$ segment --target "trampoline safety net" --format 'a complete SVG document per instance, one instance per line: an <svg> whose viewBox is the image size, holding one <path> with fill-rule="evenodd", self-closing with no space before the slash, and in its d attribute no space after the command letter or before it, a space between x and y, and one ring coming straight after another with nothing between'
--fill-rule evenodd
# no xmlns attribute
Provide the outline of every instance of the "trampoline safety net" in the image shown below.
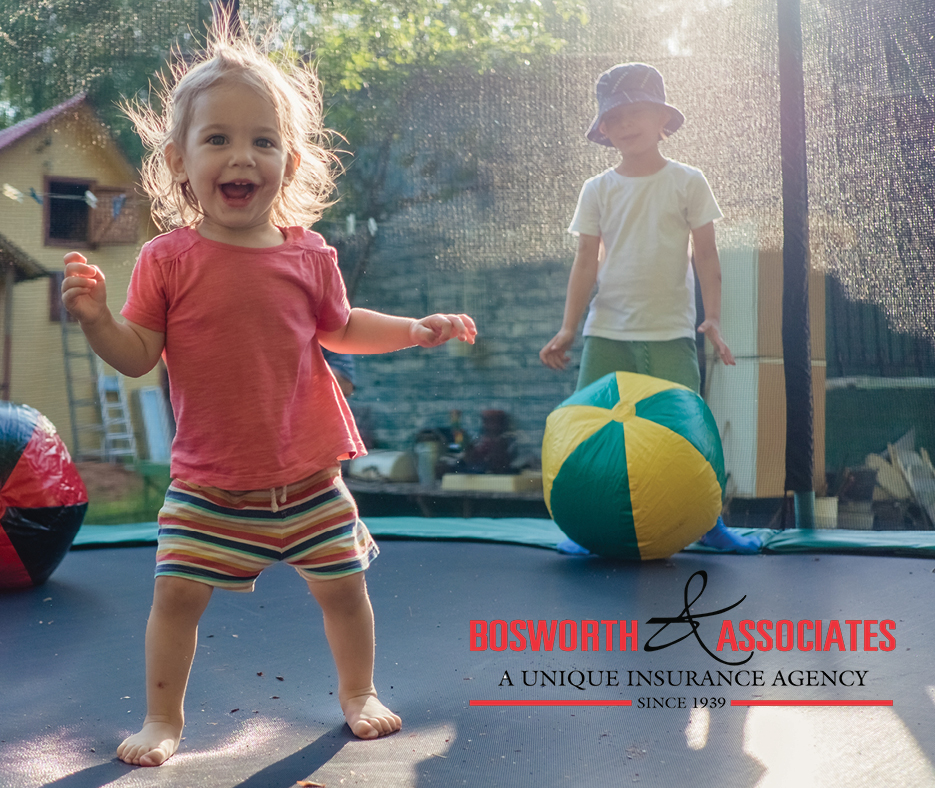
<svg viewBox="0 0 935 788"><path fill-rule="evenodd" d="M719 425L728 473L725 501L728 524L748 525L758 502L773 502L777 513L790 490L787 441L811 440L809 475L819 527L928 531L935 527L935 145L935 18L930 0L801 0L801 57L793 63L802 84L805 185L795 207L785 203L781 67L784 46L779 13L790 0L751 0L490 2L403 0L381 3L228 2L252 30L279 24L271 45L281 53L318 63L328 128L342 164L334 203L315 227L336 248L353 305L404 315L466 311L478 322L478 344L355 358L352 408L367 440L377 452L411 452L418 436L459 428L479 442L493 410L504 412L510 470L536 474L546 416L573 391L582 343L580 331L564 374L543 367L537 353L559 328L576 240L567 231L583 181L618 163L613 150L589 143L584 135L595 114L594 80L616 62L639 61L657 66L665 78L668 101L683 112L687 122L659 148L665 156L702 169L725 217L715 225L722 270L722 329L738 365L726 368L700 345L703 392ZM34 407L55 423L90 487L89 523L103 524L153 520L166 484L173 420L161 367L138 379L124 379L89 356L80 331L62 312L59 294L63 253L78 248L107 274L110 309L119 310L140 245L157 233L137 181L143 148L117 104L149 99L170 58L196 49L213 9L208 2L177 0L142 5L124 0L1 0L0 19L0 258L4 266L2 397ZM798 314L783 313L785 218L794 207L807 221L807 298ZM789 331L807 342L804 375L812 436L786 437Z"/></svg>

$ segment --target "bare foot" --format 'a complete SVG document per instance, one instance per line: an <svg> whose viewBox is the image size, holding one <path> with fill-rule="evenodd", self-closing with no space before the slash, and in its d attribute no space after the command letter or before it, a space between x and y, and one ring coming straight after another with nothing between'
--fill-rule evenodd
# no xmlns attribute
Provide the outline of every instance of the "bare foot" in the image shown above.
<svg viewBox="0 0 935 788"><path fill-rule="evenodd" d="M401 718L392 712L381 703L374 694L365 694L349 698L342 702L342 708L347 722L354 735L363 739L373 739L396 732L401 729Z"/></svg>
<svg viewBox="0 0 935 788"><path fill-rule="evenodd" d="M159 766L175 753L180 742L182 727L168 723L158 722L145 722L140 732L125 739L117 749L117 755L119 759L129 764L144 766Z"/></svg>

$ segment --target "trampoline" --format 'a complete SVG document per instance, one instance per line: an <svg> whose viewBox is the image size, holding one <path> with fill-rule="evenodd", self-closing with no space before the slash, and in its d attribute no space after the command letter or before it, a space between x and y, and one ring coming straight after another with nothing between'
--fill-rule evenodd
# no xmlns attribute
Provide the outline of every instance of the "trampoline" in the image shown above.
<svg viewBox="0 0 935 788"><path fill-rule="evenodd" d="M86 530L72 551L45 586L5 595L0 640L4 710L0 763L5 788L133 786L274 787L294 784L413 786L708 785L741 786L832 785L935 786L935 690L930 679L932 563L923 558L812 552L732 556L690 548L665 561L634 563L568 557L546 548L559 534L550 521L417 520L421 538L387 538L407 531L397 518L371 518L383 553L367 574L377 625L376 681L382 699L404 719L402 732L375 742L357 741L345 725L334 693L337 685L317 606L292 570L279 564L263 574L253 595L217 592L203 619L188 695L186 735L178 753L158 770L132 767L115 760L114 749L143 717L143 634L150 601L154 555L145 527L123 537L123 546L101 545L94 530ZM746 664L724 665L705 652L700 641L727 662L738 662L748 654L715 649L722 620L823 621L825 646L831 621L839 621L846 650L756 650ZM499 621L559 622L553 650L511 649ZM853 651L849 621L880 621L893 620L893 650L864 651L863 626ZM706 573L706 590L690 608L694 616L738 605L714 616L696 618L701 641L692 637L689 623L649 624L652 618L677 618L701 588L700 569ZM614 623L609 652L604 624L588 650L562 650L589 620ZM472 621L485 621L503 650L472 650ZM637 622L638 650L619 650L620 622ZM632 705L478 705L477 701L550 703L631 701ZM492 527L524 544L463 539L492 538ZM875 626L871 646L890 645ZM835 705L735 705L731 702L821 704ZM776 544L793 539L795 532L775 533ZM719 709L691 708L703 698ZM644 650L685 637L667 648Z"/></svg>
<svg viewBox="0 0 935 788"><path fill-rule="evenodd" d="M261 576L254 594L217 593L204 616L187 696L185 736L177 753L160 769L134 768L115 759L118 742L138 729L145 711L143 641L152 590L155 527L85 527L48 583L0 596L0 788L286 788L290 786L660 786L921 788L935 785L935 684L932 669L932 531L771 531L759 556L736 556L692 546L664 561L632 563L560 555L550 520L366 518L383 552L367 574L377 627L375 679L382 700L404 719L400 733L369 743L353 738L339 710L335 672L317 606L289 567L275 565ZM706 368L706 393L720 403L719 422L733 474L727 493L754 499L794 495L807 513L815 485L841 488L849 470L913 430L922 446L935 440L933 317L932 14L926 0L834 0L800 5L794 2L642 4L594 0L589 24L551 19L568 45L544 60L525 59L494 68L411 71L406 104L383 97L390 119L360 147L345 198L322 231L337 244L356 303L408 315L424 308L470 312L484 327L484 342L470 354L409 352L361 362L355 403L391 449L407 449L415 428L446 422L452 408L498 407L512 412L523 452L537 451L546 415L571 392L572 379L544 376L535 354L558 324L571 251L563 232L581 182L610 164L583 139L594 75L627 57L661 64L675 101L691 120L666 149L709 173L727 219L718 230L725 274L725 325L741 363L735 371ZM207 4L156 4L149 22L77 0L58 4L78 32L59 40L59 20L36 33L38 15L22 14L13 67L29 77L26 103L4 109L14 127L0 140L14 166L4 178L3 251L38 276L30 257L52 197L74 207L87 200L71 177L84 149L55 139L90 128L84 93L100 75L115 95L133 95L163 65L159 47L199 25ZM36 319L15 337L15 396L40 403L67 389L65 376L49 376L47 352L69 328L46 318L51 302L45 284L17 286ZM114 289L126 286L138 232L111 221L100 255ZM130 190L102 176L98 195L115 221ZM381 193L388 191L380 222L346 197ZM29 148L30 174L15 143L51 120L47 141ZM45 164L60 143L70 152L53 194ZM80 426L63 394L48 415L63 429ZM365 121L375 107L369 89L350 93ZM111 133L121 132L109 99L99 101ZM389 150L391 166L370 167Z"/></svg>

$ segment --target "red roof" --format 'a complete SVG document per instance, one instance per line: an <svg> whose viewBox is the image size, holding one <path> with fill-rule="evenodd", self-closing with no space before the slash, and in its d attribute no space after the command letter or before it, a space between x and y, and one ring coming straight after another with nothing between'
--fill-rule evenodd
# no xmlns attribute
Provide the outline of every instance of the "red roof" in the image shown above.
<svg viewBox="0 0 935 788"><path fill-rule="evenodd" d="M44 125L58 116L79 105L86 99L86 93L81 93L54 107L0 131L0 149L2 149Z"/></svg>

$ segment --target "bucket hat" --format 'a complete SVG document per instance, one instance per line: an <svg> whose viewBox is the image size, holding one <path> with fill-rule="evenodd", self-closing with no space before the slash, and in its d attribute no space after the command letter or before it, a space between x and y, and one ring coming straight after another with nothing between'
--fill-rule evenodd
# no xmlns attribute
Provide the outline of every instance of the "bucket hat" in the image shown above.
<svg viewBox="0 0 935 788"><path fill-rule="evenodd" d="M596 95L598 103L598 112L586 135L590 141L607 146L612 147L612 142L598 129L605 113L619 106L640 103L651 103L666 107L669 111L670 119L664 128L664 133L669 136L679 129L684 121L684 116L678 109L666 103L664 83L661 75L654 67L641 63L628 63L617 65L601 74L596 85Z"/></svg>

